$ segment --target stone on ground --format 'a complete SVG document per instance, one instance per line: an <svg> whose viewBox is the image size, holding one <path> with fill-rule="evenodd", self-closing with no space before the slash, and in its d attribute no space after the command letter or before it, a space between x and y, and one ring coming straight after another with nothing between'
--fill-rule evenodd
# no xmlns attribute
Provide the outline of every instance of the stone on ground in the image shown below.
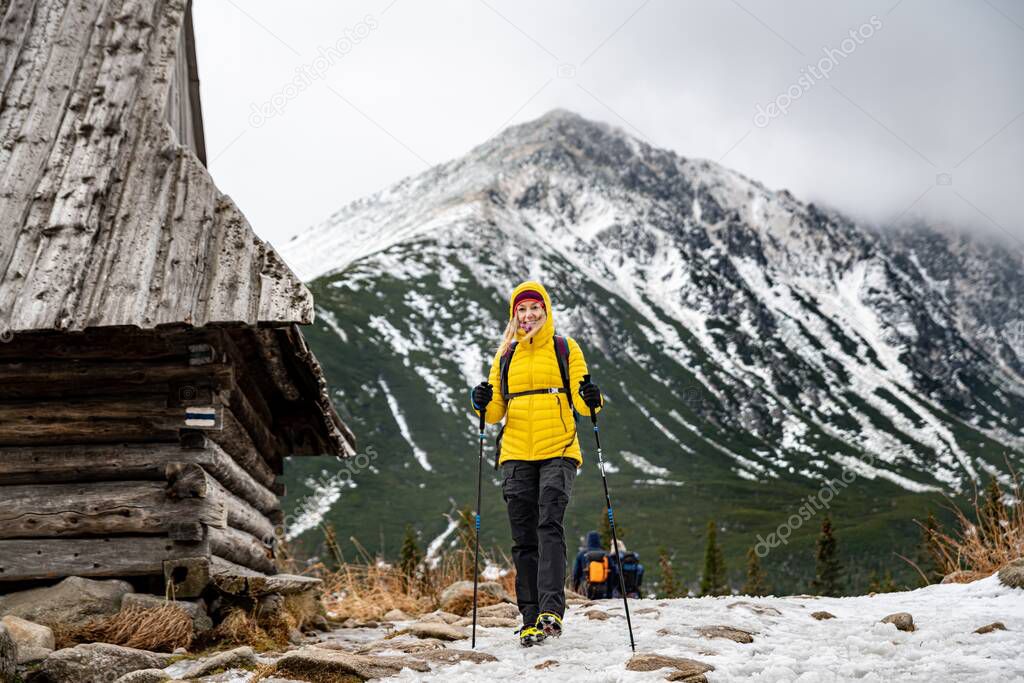
<svg viewBox="0 0 1024 683"><path fill-rule="evenodd" d="M197 678L211 674L217 671L238 668L250 668L258 664L254 650L248 646L243 646L227 651L218 653L208 658L193 663L182 673L177 677L185 679Z"/></svg>
<svg viewBox="0 0 1024 683"><path fill-rule="evenodd" d="M712 626L698 627L697 632L702 636L708 638L722 638L731 640L738 643L747 644L753 642L753 634L748 631L724 625L710 625Z"/></svg>
<svg viewBox="0 0 1024 683"><path fill-rule="evenodd" d="M906 612L900 612L891 614L881 619L881 623L890 623L896 626L899 631L912 632L916 630L912 615Z"/></svg>
<svg viewBox="0 0 1024 683"><path fill-rule="evenodd" d="M634 654L625 666L628 671L653 671L665 668L674 669L668 675L666 680L689 680L698 681L703 679L703 674L714 670L713 666L691 659L667 656L651 653Z"/></svg>
<svg viewBox="0 0 1024 683"><path fill-rule="evenodd" d="M468 634L463 629L449 624L429 622L415 622L398 633L408 633L419 638L435 638L440 640L449 641L461 640L468 638Z"/></svg>
<svg viewBox="0 0 1024 683"><path fill-rule="evenodd" d="M13 681L15 677L18 657L18 652L17 645L4 624L0 623L0 681Z"/></svg>
<svg viewBox="0 0 1024 683"><path fill-rule="evenodd" d="M600 610L594 609L585 612L585 616L592 620L600 620L604 621L609 619L609 615L607 612Z"/></svg>
<svg viewBox="0 0 1024 683"><path fill-rule="evenodd" d="M355 676L362 680L389 677L398 674L404 667L419 672L426 672L430 670L428 665L423 661L406 657L392 657L361 655L313 647L307 647L284 654L268 673L281 677L298 676L320 676L319 680L331 680L334 676L343 681L342 675Z"/></svg>
<svg viewBox="0 0 1024 683"><path fill-rule="evenodd" d="M462 616L471 614L473 603L473 581L458 581L445 588L440 597L440 606L442 610ZM500 583L494 582L480 582L478 586L478 596L477 603L478 607L487 606L504 602L510 603L515 602Z"/></svg>
<svg viewBox="0 0 1024 683"><path fill-rule="evenodd" d="M163 681L167 681L171 679L170 675L161 669L140 669L126 674L116 679L113 683L159 683Z"/></svg>
<svg viewBox="0 0 1024 683"><path fill-rule="evenodd" d="M1002 622L997 621L984 626L980 627L974 631L974 633L983 634L990 633L997 630L1007 630L1005 626Z"/></svg>
<svg viewBox="0 0 1024 683"><path fill-rule="evenodd" d="M103 672L105 680L113 680L127 673L141 669L164 668L172 655L158 653L104 643L89 643L56 651L44 660L39 670L40 680L64 683L96 683L96 672Z"/></svg>
<svg viewBox="0 0 1024 683"><path fill-rule="evenodd" d="M998 575L999 580L1003 585L1013 588L1024 588L1024 558L1019 558L1012 561L999 570Z"/></svg>
<svg viewBox="0 0 1024 683"><path fill-rule="evenodd" d="M18 647L18 663L22 664L45 659L55 648L54 634L50 628L9 614L0 621L5 626Z"/></svg>
<svg viewBox="0 0 1024 683"><path fill-rule="evenodd" d="M430 662L444 664L457 664L466 661L479 664L480 663L498 661L496 656L480 651L452 649L436 649L430 651L419 653L416 658L425 660Z"/></svg>
<svg viewBox="0 0 1024 683"><path fill-rule="evenodd" d="M822 620L835 619L836 616L826 611L814 611L810 616L817 620Z"/></svg>
<svg viewBox="0 0 1024 683"><path fill-rule="evenodd" d="M387 621L407 621L412 619L412 617L400 609L395 608L387 612L383 615L383 619Z"/></svg>
<svg viewBox="0 0 1024 683"><path fill-rule="evenodd" d="M0 597L0 616L9 615L16 616L35 623L51 626L56 625L77 625L97 617L115 614L120 610L124 595L134 592L130 584L122 580L94 580L77 577L68 577L56 585L16 592Z"/></svg>

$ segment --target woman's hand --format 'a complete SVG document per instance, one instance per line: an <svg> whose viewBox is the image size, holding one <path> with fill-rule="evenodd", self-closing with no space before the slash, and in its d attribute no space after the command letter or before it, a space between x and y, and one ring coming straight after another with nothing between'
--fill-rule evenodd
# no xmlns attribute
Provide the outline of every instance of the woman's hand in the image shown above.
<svg viewBox="0 0 1024 683"><path fill-rule="evenodd" d="M493 399L493 386L489 383L483 382L473 388L471 396L474 407L478 410L484 410L489 402Z"/></svg>
<svg viewBox="0 0 1024 683"><path fill-rule="evenodd" d="M579 394L589 408L597 408L601 406L601 393L599 387L588 380L581 380L579 388Z"/></svg>

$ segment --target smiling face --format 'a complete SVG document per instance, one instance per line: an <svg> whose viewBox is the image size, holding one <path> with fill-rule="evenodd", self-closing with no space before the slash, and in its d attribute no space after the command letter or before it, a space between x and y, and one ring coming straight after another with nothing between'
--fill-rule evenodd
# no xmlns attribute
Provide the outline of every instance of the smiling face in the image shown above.
<svg viewBox="0 0 1024 683"><path fill-rule="evenodd" d="M544 324L546 317L546 312L543 305L539 301L528 299L520 302L515 309L516 318L520 328L527 334Z"/></svg>

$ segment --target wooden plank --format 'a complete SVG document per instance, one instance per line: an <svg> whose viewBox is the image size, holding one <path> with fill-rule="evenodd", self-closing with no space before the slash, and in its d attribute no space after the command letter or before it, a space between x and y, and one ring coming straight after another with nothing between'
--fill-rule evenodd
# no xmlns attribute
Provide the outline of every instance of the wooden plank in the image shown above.
<svg viewBox="0 0 1024 683"><path fill-rule="evenodd" d="M132 393L167 395L171 387L201 387L230 388L233 383L233 370L230 364L214 363L199 367L178 363L168 364L137 362L109 362L61 360L19 361L0 361L0 400L105 395Z"/></svg>
<svg viewBox="0 0 1024 683"><path fill-rule="evenodd" d="M93 398L43 401L0 402L0 445L30 445L41 442L64 443L107 441L164 441L177 434L178 430L186 427L186 412L191 408L168 406L167 397L139 396L120 396L113 400L102 400ZM219 420L221 408L218 397L214 394L212 403Z"/></svg>
<svg viewBox="0 0 1024 683"><path fill-rule="evenodd" d="M318 591L324 586L322 580L312 577L287 574L273 574L269 575L246 568L214 555L210 563L210 580L220 590L234 595L256 597L273 593L284 595L293 595L313 590Z"/></svg>
<svg viewBox="0 0 1024 683"><path fill-rule="evenodd" d="M0 482L6 485L39 484L131 480L163 481L165 477L165 465L170 462L195 463L201 465L228 490L249 503L273 521L273 516L280 514L280 503L277 495L259 483L215 443L204 438L202 449L183 448L176 444L81 444L65 446L34 446L0 447Z"/></svg>
<svg viewBox="0 0 1024 683"><path fill-rule="evenodd" d="M223 529L208 527L207 532L207 539L211 553L243 566L265 573L276 573L276 568L272 558L271 551L257 539L248 533L227 527Z"/></svg>
<svg viewBox="0 0 1024 683"><path fill-rule="evenodd" d="M211 431L206 433L209 439L215 442L259 482L268 487L273 485L275 473L257 449L248 433L235 417L228 406L223 411L221 417L223 429L219 431Z"/></svg>
<svg viewBox="0 0 1024 683"><path fill-rule="evenodd" d="M156 536L125 536L116 538L80 539L60 539L44 538L0 540L0 582L36 579L54 579L69 576L98 577L114 577L163 573L165 560L209 556L207 541L196 543L177 542Z"/></svg>
<svg viewBox="0 0 1024 683"><path fill-rule="evenodd" d="M166 468L169 491L180 498L191 497L216 501L218 507L225 511L228 525L247 532L260 539L263 543L272 547L276 538L273 524L257 510L240 498L232 494L211 476L198 464L169 463Z"/></svg>
<svg viewBox="0 0 1024 683"><path fill-rule="evenodd" d="M172 527L181 522L201 522L209 526L226 527L228 517L226 501L214 497L175 500L168 497L163 482L103 482L87 484L58 484L35 486L0 486L0 539L127 534L167 534Z"/></svg>

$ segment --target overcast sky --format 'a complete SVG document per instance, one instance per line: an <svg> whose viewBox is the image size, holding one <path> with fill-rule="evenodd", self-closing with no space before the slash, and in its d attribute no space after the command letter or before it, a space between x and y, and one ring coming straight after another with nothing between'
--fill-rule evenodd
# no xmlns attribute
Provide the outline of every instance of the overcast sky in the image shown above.
<svg viewBox="0 0 1024 683"><path fill-rule="evenodd" d="M550 2L527 0L370 0L273 2L269 0L193 0L209 166L219 187L234 198L260 236L277 245L353 200L464 153L508 125L533 119L558 106L616 125L654 145L687 156L718 160L776 189L787 188L799 198L829 203L863 220L884 222L919 215L1024 237L1024 4L1010 0L714 1L645 0Z"/></svg>

